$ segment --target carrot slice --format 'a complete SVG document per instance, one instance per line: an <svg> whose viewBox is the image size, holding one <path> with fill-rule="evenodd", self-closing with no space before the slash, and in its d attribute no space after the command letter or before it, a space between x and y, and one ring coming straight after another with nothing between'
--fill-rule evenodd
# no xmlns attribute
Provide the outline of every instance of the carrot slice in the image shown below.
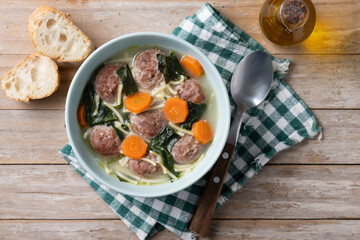
<svg viewBox="0 0 360 240"><path fill-rule="evenodd" d="M125 100L125 107L132 112L137 114L142 112L147 109L150 105L152 100L150 94L145 92L137 92L126 97Z"/></svg>
<svg viewBox="0 0 360 240"><path fill-rule="evenodd" d="M172 97L167 99L164 106L164 112L166 119L174 123L180 123L185 122L189 112L188 107L188 105L186 101L177 97Z"/></svg>
<svg viewBox="0 0 360 240"><path fill-rule="evenodd" d="M181 60L181 65L187 70L191 73L197 78L198 77L204 72L203 68L199 62L194 58L188 55L184 55Z"/></svg>
<svg viewBox="0 0 360 240"><path fill-rule="evenodd" d="M133 135L131 135L125 139L122 144L121 149L122 150L124 155L130 158L135 159L139 159L143 157L146 153L148 146L146 142L141 138L137 136Z"/></svg>
<svg viewBox="0 0 360 240"><path fill-rule="evenodd" d="M87 124L85 116L85 105L83 104L81 105L80 105L77 111L77 115L78 121L80 125L80 126L85 127L87 126Z"/></svg>
<svg viewBox="0 0 360 240"><path fill-rule="evenodd" d="M199 120L198 122L194 123L192 127L192 131L194 136L201 144L205 144L209 142L213 139L213 133L210 124L208 123L204 120Z"/></svg>

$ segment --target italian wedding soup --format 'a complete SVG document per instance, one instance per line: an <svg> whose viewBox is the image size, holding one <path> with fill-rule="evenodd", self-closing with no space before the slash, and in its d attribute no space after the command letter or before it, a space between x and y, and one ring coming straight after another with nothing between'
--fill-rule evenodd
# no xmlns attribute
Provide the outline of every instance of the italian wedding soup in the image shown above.
<svg viewBox="0 0 360 240"><path fill-rule="evenodd" d="M217 118L215 95L199 62L191 56L178 53L170 49L161 48L154 46L133 47L116 54L96 69L85 87L78 110L78 119L82 132L84 141L97 162L105 172L122 181L133 184L150 185L175 181L194 169L197 164L204 159L207 149L212 141Z"/></svg>

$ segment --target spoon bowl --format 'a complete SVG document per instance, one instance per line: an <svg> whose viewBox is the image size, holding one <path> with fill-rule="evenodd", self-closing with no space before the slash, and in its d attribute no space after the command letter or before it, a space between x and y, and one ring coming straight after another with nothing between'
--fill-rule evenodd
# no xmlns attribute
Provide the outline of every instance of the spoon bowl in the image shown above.
<svg viewBox="0 0 360 240"><path fill-rule="evenodd" d="M273 68L271 59L267 53L263 51L256 51L244 57L241 61L237 66L233 74L231 82L231 94L233 99L237 105L244 105L249 108L259 105L266 97L269 93L273 78Z"/></svg>

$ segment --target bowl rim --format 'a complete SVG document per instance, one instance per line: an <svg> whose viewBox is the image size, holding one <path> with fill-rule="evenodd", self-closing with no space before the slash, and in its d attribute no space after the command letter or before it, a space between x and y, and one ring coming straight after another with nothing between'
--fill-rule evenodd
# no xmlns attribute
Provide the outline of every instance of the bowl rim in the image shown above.
<svg viewBox="0 0 360 240"><path fill-rule="evenodd" d="M230 103L229 96L222 78L215 66L206 55L201 52L197 47L184 40L169 34L154 32L137 32L135 33L126 34L115 38L107 42L102 45L89 55L87 59L80 66L73 78L67 93L65 108L65 123L67 135L71 146L82 167L101 184L102 184L120 193L135 197L159 197L175 193L184 189L195 183L211 169L218 159L226 142L230 126ZM221 99L223 105L221 106L227 114L219 116L217 116L223 118L227 126L222 126L223 137L219 140L216 151L216 157L203 171L194 178L177 187L169 187L165 189L160 193L151 193L137 192L135 193L119 187L101 178L84 160L79 152L70 129L72 128L70 122L69 109L76 104L72 104L73 94L75 84L78 80L79 76L87 64L94 58L104 49L119 41L122 41L127 38L131 38L133 37L155 37L166 38L179 43L199 55L200 55L203 60L207 62L208 69L210 69L214 72L216 76L211 78L217 78L220 82L217 87L220 87L214 91L224 92L225 97ZM148 189L152 186L168 185L166 184L161 184L146 186ZM137 187L142 185L133 185ZM161 43L159 45L161 48Z"/></svg>

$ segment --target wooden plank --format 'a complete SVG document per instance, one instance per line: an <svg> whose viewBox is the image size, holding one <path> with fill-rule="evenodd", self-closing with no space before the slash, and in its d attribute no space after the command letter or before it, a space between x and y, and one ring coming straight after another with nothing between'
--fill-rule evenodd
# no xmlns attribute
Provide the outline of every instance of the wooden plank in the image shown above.
<svg viewBox="0 0 360 240"><path fill-rule="evenodd" d="M356 220L213 220L208 240L209 239L230 239L261 239L265 240L270 239L323 239L326 235L326 239L358 239L358 235L360 231L360 221ZM10 239L50 239L54 240L73 239L81 240L96 239L113 239L115 235L117 239L137 240L138 238L119 220L15 220L2 220L0 223L0 233ZM174 234L166 230L164 230L155 235L151 240L169 240L180 239Z"/></svg>
<svg viewBox="0 0 360 240"><path fill-rule="evenodd" d="M333 218L360 219L360 180L359 176L360 166L266 166L259 174L248 182L242 190L232 196L228 202L215 212L215 218L222 219L306 219ZM2 219L117 219L117 216L80 176L77 172L67 165L46 166L42 165L0 165L0 188L1 196L0 215Z"/></svg>
<svg viewBox="0 0 360 240"><path fill-rule="evenodd" d="M217 220L212 223L209 239L225 239L229 240L242 239L263 239L261 240L272 239L329 239L333 240L342 239L358 239L359 234L360 232L359 221L319 220L297 220L293 221L285 220L246 220L224 221Z"/></svg>
<svg viewBox="0 0 360 240"><path fill-rule="evenodd" d="M241 191L231 197L227 203L215 213L215 218L233 218L256 219L260 218L271 219L281 218L282 219L298 219L327 218L359 218L360 214L357 210L360 198L360 180L358 173L360 166L340 166L265 166L258 175L250 180Z"/></svg>
<svg viewBox="0 0 360 240"><path fill-rule="evenodd" d="M57 152L67 143L67 137L64 125L64 112L61 110L2 110L0 116L0 164L43 164L66 163ZM360 133L360 110L316 110L314 112L323 128L323 138L321 141L317 140L305 140L303 143L297 144L289 149L278 154L275 158L270 161L271 164L360 164L360 148L357 140Z"/></svg>
<svg viewBox="0 0 360 240"><path fill-rule="evenodd" d="M292 56L280 55L279 58L288 58L292 59L288 73L285 78L285 80L304 102L311 108L315 109L320 108L324 109L338 108L346 108L350 109L355 108L359 108L360 96L358 90L360 87L360 83L358 80L360 74L360 70L358 67L360 64L360 55L314 55Z"/></svg>
<svg viewBox="0 0 360 240"><path fill-rule="evenodd" d="M2 110L0 116L0 163L9 163L16 164L23 163L27 164L38 163L45 163L49 164L58 163L66 163L64 159L58 153L60 150L68 141L64 124L64 114L63 110L58 111L56 110Z"/></svg>
<svg viewBox="0 0 360 240"><path fill-rule="evenodd" d="M45 220L31 220L29 221L17 220L4 221L0 221L0 231L2 236L6 236L7 239L50 239L54 240L73 239L81 240L96 239L119 239L138 240L137 236L133 233L119 220L69 220L63 221ZM175 237L169 231L164 235Z"/></svg>
<svg viewBox="0 0 360 240"><path fill-rule="evenodd" d="M360 55L295 55L291 56L283 55L276 55L281 59L291 57L292 61L288 74L284 79L305 102L310 108L338 108L359 108L360 96L358 92L360 85L358 78L360 71L358 67L360 63ZM70 64L61 64L60 69L62 78L60 88L54 95L46 99L33 101L27 104L8 99L3 90L0 90L0 109L64 109L67 91L72 79L75 74L78 67ZM26 56L24 55L0 55L0 77L4 74Z"/></svg>
<svg viewBox="0 0 360 240"><path fill-rule="evenodd" d="M71 166L65 165L44 166L38 165L22 165L18 166L10 165L0 166L0 187L1 193L0 218L7 219L92 219L109 218L116 219L117 216L87 183L82 178Z"/></svg>
<svg viewBox="0 0 360 240"><path fill-rule="evenodd" d="M64 5L61 1L50 4L65 12L98 46L113 38L123 34L141 31L155 31L169 33L187 16L192 15L203 5L203 1L166 1L162 0L152 1L72 1L71 4ZM258 19L260 10L263 0L230 1L223 0L219 1L210 1L211 4L271 52L280 54L300 54L309 53L314 54L345 53L352 54L360 52L359 35L359 22L356 17L360 7L355 0L346 1L326 0L314 1L317 12L317 24L313 34L304 44L293 48L284 48L275 46L265 39L259 27ZM0 29L2 33L0 40L0 54L28 54L34 52L31 42L26 29L28 18L32 12L40 5L49 5L48 1L42 0L40 1L32 1L25 4L21 1L4 1L0 8Z"/></svg>

